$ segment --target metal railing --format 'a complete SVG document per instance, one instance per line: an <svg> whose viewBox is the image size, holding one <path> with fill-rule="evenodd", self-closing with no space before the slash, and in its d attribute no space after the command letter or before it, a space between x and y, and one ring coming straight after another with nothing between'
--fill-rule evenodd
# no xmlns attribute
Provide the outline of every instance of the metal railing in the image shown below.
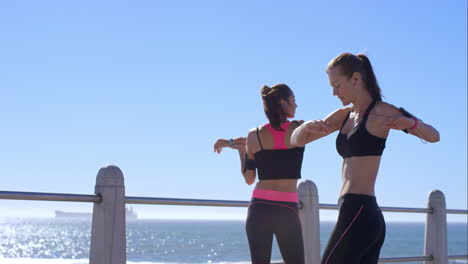
<svg viewBox="0 0 468 264"><path fill-rule="evenodd" d="M417 256L413 257L404 257L386 258L381 258L379 259L379 263L392 263L403 262L422 261L433 261L433 257L431 256Z"/></svg>
<svg viewBox="0 0 468 264"><path fill-rule="evenodd" d="M468 255L451 255L453 256L448 256L448 259L453 260L459 260L468 259Z"/></svg>
<svg viewBox="0 0 468 264"><path fill-rule="evenodd" d="M381 207L379 208L383 211L390 212L397 212L418 213L432 213L432 209L426 208L419 208L399 207ZM319 204L319 209L330 210L338 210L338 205L332 204ZM465 210L451 210L454 211L459 211L460 214L463 214L463 211L466 215L467 211ZM447 209L447 213L449 213L448 211Z"/></svg>
<svg viewBox="0 0 468 264"><path fill-rule="evenodd" d="M174 205L197 206L211 206L232 207L248 207L249 203L248 201L240 201L218 200L194 199L169 198L146 197L125 197L125 204L141 204L164 205Z"/></svg>
<svg viewBox="0 0 468 264"><path fill-rule="evenodd" d="M122 264L126 262L125 217L125 204L200 206L245 207L249 206L249 201L225 200L193 199L146 197L125 196L123 180L123 175L118 167L112 166L106 166L99 171L94 195L56 193L24 192L0 191L0 199L13 200L55 201L68 202L94 202L90 255L90 264ZM425 256L417 256L380 258L378 263L388 263L422 261L426 263L446 264L448 260L459 260L468 259L468 255L447 255L446 214L468 214L468 210L450 209L445 209L445 199L443 193L439 191L433 191L429 197L428 208L380 207L383 212L427 213L425 241ZM331 204L319 204L317 188L312 181L304 181L299 184L300 215L306 251L306 263L320 263L320 244L318 210L337 210L339 205Z"/></svg>
<svg viewBox="0 0 468 264"><path fill-rule="evenodd" d="M100 203L103 198L98 195L91 195L75 194L53 193L31 192L20 192L4 191L0 191L0 199L13 200L24 200L47 201L51 201L74 202L87 202Z"/></svg>

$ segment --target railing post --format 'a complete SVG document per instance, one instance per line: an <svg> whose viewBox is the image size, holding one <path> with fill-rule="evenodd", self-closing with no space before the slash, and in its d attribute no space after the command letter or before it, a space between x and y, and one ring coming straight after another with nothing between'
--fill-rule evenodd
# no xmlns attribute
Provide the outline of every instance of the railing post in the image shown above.
<svg viewBox="0 0 468 264"><path fill-rule="evenodd" d="M430 255L433 256L433 261L425 261L426 264L430 263L435 264L447 264L448 262L447 230L446 209L445 197L443 193L439 190L435 190L430 193L428 204L428 208L432 208L433 213L428 213L426 218L425 241L425 255L428 256Z"/></svg>
<svg viewBox="0 0 468 264"><path fill-rule="evenodd" d="M101 203L95 203L93 209L92 228L91 233L90 264L126 264L126 258L125 201L124 178L120 168L110 165L100 169L96 178L95 194L101 195L102 199Z"/></svg>
<svg viewBox="0 0 468 264"><path fill-rule="evenodd" d="M299 184L298 190L299 200L303 207L299 211L303 235L305 255L305 264L315 264L320 263L320 229L318 192L316 186L311 180L305 180Z"/></svg>

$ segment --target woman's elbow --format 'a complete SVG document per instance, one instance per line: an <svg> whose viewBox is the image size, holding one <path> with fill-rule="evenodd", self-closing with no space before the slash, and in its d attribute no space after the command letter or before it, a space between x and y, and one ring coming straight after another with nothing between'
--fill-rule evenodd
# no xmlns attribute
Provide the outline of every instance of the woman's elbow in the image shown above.
<svg viewBox="0 0 468 264"><path fill-rule="evenodd" d="M426 141L431 143L435 143L440 141L440 135L438 131L434 131L431 135L423 139Z"/></svg>
<svg viewBox="0 0 468 264"><path fill-rule="evenodd" d="M246 184L251 185L255 182L255 176L249 175L247 173L243 173L244 181L245 179Z"/></svg>
<svg viewBox="0 0 468 264"><path fill-rule="evenodd" d="M439 142L440 140L440 136L439 132L436 131L435 134L431 137L431 141L430 139L429 142L434 143Z"/></svg>
<svg viewBox="0 0 468 264"><path fill-rule="evenodd" d="M250 181L246 180L246 184L250 186L251 185L255 182L254 178L253 180L248 180Z"/></svg>

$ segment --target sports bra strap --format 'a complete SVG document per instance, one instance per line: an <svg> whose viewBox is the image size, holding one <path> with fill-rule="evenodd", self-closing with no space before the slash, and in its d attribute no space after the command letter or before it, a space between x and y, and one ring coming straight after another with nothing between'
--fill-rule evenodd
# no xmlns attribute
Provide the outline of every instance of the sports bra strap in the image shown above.
<svg viewBox="0 0 468 264"><path fill-rule="evenodd" d="M363 117L363 121L364 123L367 122L367 117L368 119L369 114L375 105L376 105L377 101L378 100L373 100L371 104L368 107L365 112Z"/></svg>
<svg viewBox="0 0 468 264"><path fill-rule="evenodd" d="M350 117L351 109L346 116L343 122L342 123L340 130L340 132L349 118Z"/></svg>
<svg viewBox="0 0 468 264"><path fill-rule="evenodd" d="M361 122L366 122L369 114L370 112L376 104L377 102L377 100L373 100L366 110L363 117ZM351 111L349 111L341 126L340 132L344 126L347 120L349 119Z"/></svg>
<svg viewBox="0 0 468 264"><path fill-rule="evenodd" d="M258 131L259 132L258 128L257 126L256 131L257 137L261 147L261 150L263 150L263 148L259 135Z"/></svg>
<svg viewBox="0 0 468 264"><path fill-rule="evenodd" d="M367 116L368 116L370 112L376 104L377 102L377 100L373 100L366 110L364 115Z"/></svg>

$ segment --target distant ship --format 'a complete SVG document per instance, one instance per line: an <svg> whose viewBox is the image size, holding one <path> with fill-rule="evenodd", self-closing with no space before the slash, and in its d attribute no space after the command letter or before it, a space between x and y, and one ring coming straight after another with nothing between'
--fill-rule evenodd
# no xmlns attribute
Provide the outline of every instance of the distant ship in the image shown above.
<svg viewBox="0 0 468 264"><path fill-rule="evenodd" d="M73 219L91 219L92 217L92 213L82 212L68 212L59 210L55 210L55 218L66 219L64 218ZM137 215L135 211L131 208L125 208L126 220L135 220L137 219Z"/></svg>

